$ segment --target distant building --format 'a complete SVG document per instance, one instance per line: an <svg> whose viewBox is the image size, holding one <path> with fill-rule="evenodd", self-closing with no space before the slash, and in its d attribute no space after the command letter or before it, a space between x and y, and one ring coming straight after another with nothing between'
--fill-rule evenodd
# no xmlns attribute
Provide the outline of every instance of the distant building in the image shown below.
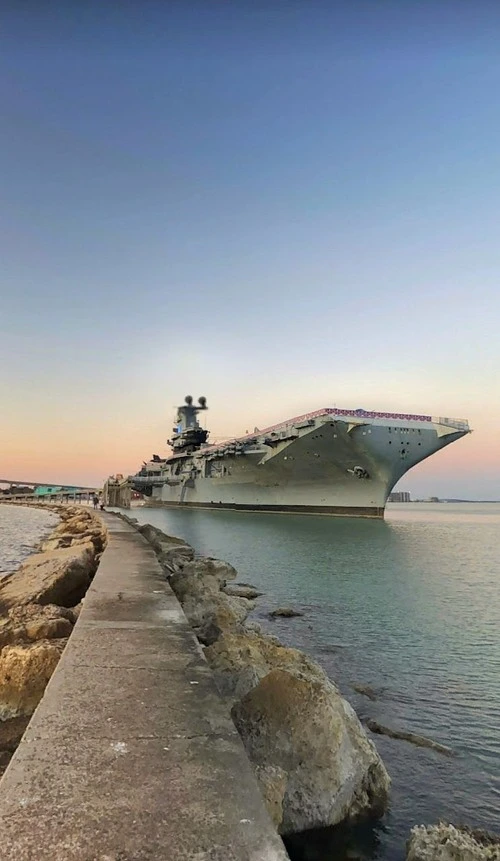
<svg viewBox="0 0 500 861"><path fill-rule="evenodd" d="M388 502L401 503L407 503L411 502L411 497L410 492L406 491L401 491L397 492L392 492L388 498Z"/></svg>
<svg viewBox="0 0 500 861"><path fill-rule="evenodd" d="M62 492L70 494L75 492L79 489L77 487L55 486L37 486L34 492L35 496L49 496L62 493Z"/></svg>

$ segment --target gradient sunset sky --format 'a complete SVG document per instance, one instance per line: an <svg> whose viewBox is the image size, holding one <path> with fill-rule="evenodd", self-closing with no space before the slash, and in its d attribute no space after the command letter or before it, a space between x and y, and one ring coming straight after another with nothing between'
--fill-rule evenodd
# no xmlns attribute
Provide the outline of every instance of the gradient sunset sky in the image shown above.
<svg viewBox="0 0 500 861"><path fill-rule="evenodd" d="M0 477L91 484L114 472L133 472L154 452L165 454L175 408L188 393L209 399L208 425L215 437L239 434L324 405L468 417L475 432L413 470L400 485L418 495L500 498L500 51L500 4L492 2L316 2L152 3L144 2L3 5L0 41L2 220L0 240Z"/></svg>

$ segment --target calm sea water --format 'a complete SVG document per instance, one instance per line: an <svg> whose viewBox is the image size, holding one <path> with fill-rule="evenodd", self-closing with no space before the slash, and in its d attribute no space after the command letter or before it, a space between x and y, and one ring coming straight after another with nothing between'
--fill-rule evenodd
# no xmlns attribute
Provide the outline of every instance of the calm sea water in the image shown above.
<svg viewBox="0 0 500 861"><path fill-rule="evenodd" d="M2 505L0 507L0 576L14 571L24 559L32 553L40 541L57 525L58 517L50 512L20 506Z"/></svg>
<svg viewBox="0 0 500 861"><path fill-rule="evenodd" d="M361 719L371 716L381 723L423 734L455 749L456 759L381 736L373 737L393 780L391 809L382 822L344 835L342 847L331 830L297 839L288 848L294 859L322 861L342 857L402 859L409 830L414 824L435 822L440 818L500 832L500 504L409 504L389 507L384 521L198 510L134 509L133 516L187 540L198 552L228 560L239 570L239 580L251 583L264 592L254 616L284 642L299 647L317 659L355 707ZM304 618L270 621L266 613L280 605L291 605L304 611ZM374 702L352 691L352 683L369 684L378 694Z"/></svg>

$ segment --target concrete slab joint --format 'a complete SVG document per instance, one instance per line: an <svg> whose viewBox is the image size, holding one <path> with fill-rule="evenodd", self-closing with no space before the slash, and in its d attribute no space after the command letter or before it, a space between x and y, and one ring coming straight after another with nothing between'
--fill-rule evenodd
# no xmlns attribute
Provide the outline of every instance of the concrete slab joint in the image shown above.
<svg viewBox="0 0 500 861"><path fill-rule="evenodd" d="M217 692L209 666L175 596L165 580L153 549L137 531L120 519L104 513L109 540L70 640L17 750L0 783L0 861L178 861L188 859L199 861L277 861L289 857L268 816L243 745L226 708Z"/></svg>

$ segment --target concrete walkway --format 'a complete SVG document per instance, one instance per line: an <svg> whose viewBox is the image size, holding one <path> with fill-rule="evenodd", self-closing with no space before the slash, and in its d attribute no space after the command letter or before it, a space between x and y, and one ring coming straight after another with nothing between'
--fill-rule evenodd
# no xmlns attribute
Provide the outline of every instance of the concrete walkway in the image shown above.
<svg viewBox="0 0 500 861"><path fill-rule="evenodd" d="M215 689L212 676L175 596L164 579L153 551L141 535L117 517L104 515L111 536L79 619L57 669L17 751L0 783L0 861L181 861L284 861L288 856L267 815L249 761L227 711Z"/></svg>

